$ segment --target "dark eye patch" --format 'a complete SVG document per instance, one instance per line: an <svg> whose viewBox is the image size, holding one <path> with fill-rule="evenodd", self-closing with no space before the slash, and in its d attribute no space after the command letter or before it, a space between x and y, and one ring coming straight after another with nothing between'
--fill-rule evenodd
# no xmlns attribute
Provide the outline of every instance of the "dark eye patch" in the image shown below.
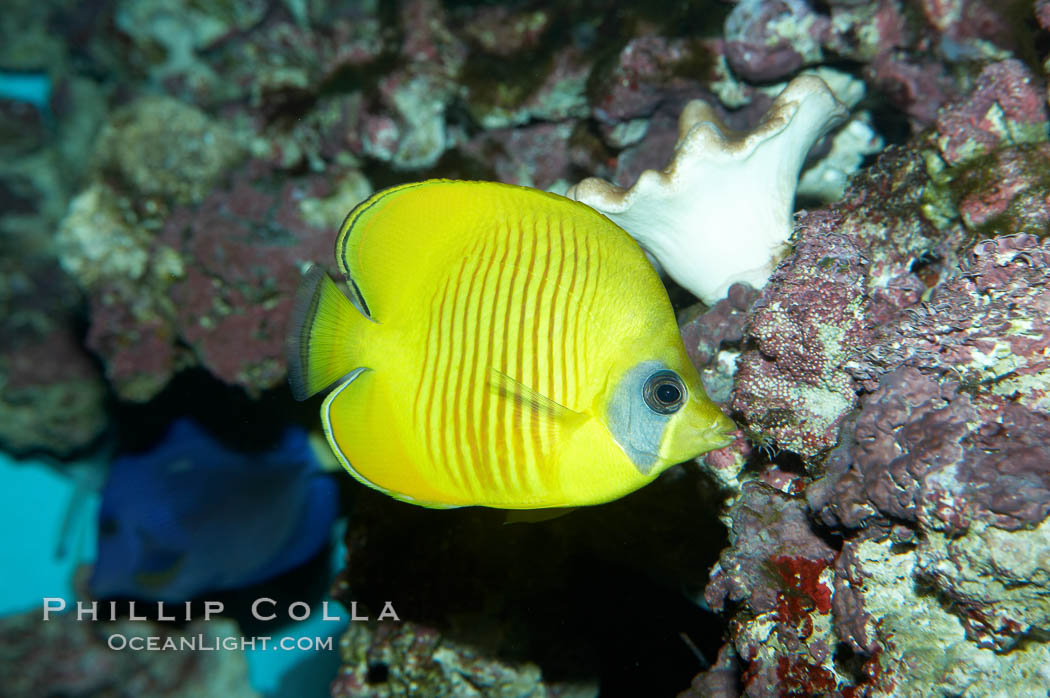
<svg viewBox="0 0 1050 698"><path fill-rule="evenodd" d="M669 370L662 370L654 373L644 383L642 392L645 403L651 410L659 414L670 414L679 410L685 402L686 393L684 384L677 374Z"/></svg>

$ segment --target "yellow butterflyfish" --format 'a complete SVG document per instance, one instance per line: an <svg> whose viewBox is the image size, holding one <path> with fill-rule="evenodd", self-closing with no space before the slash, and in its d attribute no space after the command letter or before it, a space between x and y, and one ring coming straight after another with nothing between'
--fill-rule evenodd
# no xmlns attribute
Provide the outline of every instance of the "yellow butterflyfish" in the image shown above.
<svg viewBox="0 0 1050 698"><path fill-rule="evenodd" d="M437 508L477 505L509 509L571 507L609 502L644 486L669 467L728 444L735 425L708 398L683 346L666 290L638 244L617 225L584 204L535 189L489 182L429 180L379 191L349 213L336 239L336 260L347 281L349 299L319 267L310 267L297 294L288 337L289 380L295 399L303 400L336 384L322 404L322 423L329 444L344 468L360 482L405 502Z"/></svg>

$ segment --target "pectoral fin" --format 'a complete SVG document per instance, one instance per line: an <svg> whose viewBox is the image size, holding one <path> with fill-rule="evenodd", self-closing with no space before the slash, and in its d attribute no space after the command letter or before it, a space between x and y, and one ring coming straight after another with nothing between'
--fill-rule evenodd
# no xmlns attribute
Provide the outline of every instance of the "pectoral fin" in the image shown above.
<svg viewBox="0 0 1050 698"><path fill-rule="evenodd" d="M537 445L541 462L547 463L576 429L590 419L587 414L575 411L532 389L493 367L490 373L490 387L502 400L506 400L513 416L513 423L526 432L538 437Z"/></svg>
<svg viewBox="0 0 1050 698"><path fill-rule="evenodd" d="M586 419L586 415L575 411L526 386L497 369L493 368L490 375L490 384L499 395L512 401L516 408L526 414L545 417L553 420L570 422L576 419Z"/></svg>

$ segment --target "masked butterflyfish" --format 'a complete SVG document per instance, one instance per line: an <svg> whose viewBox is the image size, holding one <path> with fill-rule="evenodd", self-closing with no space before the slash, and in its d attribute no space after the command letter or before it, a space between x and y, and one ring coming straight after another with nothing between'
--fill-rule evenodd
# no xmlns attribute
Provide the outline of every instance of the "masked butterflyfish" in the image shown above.
<svg viewBox="0 0 1050 698"><path fill-rule="evenodd" d="M477 505L509 509L571 507L609 502L646 485L669 467L728 444L734 425L707 396L683 346L666 290L638 244L617 225L584 204L535 189L489 182L429 180L379 191L350 212L336 239L335 259L347 282L348 296L316 265L306 272L296 298L288 336L289 382L295 399L303 400L336 384L321 406L322 422L330 446L347 471L360 482L402 501L437 508Z"/></svg>

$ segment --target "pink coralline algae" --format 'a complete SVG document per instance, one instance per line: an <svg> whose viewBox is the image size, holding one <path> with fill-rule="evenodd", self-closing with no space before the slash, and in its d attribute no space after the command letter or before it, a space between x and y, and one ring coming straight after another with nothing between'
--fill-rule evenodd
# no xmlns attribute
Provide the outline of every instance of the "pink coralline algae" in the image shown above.
<svg viewBox="0 0 1050 698"><path fill-rule="evenodd" d="M434 165L451 144L446 126L446 110L460 88L456 80L465 60L466 49L462 41L450 31L446 13L442 5L434 0L409 0L400 6L400 22L404 34L398 57L403 65L378 79L372 98L367 99L362 110L359 134L360 154L386 162L399 169L420 169Z"/></svg>
<svg viewBox="0 0 1050 698"><path fill-rule="evenodd" d="M1046 288L1045 269L1050 260L1050 248L1032 237L998 238L978 244L963 274L937 287L927 302L909 312L898 326L886 329L865 360L884 374L856 420L854 441L845 443L829 458L826 477L817 480L809 491L811 506L826 523L856 527L877 522L886 527L893 521L918 522L925 529L964 531L976 518L1008 530L1039 523L1050 513L1050 451L1046 447L1047 407L1050 403L1050 360L1045 351L1050 342L1050 289Z"/></svg>
<svg viewBox="0 0 1050 698"><path fill-rule="evenodd" d="M749 310L759 294L747 284L739 283L730 287L727 296L708 309L700 303L679 314L680 331L687 353L700 372L708 395L719 404L728 403L731 396L736 368L736 359L739 354ZM705 461L710 465L727 453L708 454Z"/></svg>
<svg viewBox="0 0 1050 698"><path fill-rule="evenodd" d="M771 441L809 459L835 446L840 424L856 405L858 371L851 369L872 345L876 328L895 321L904 310L918 303L926 289L917 262L930 256L952 257L951 246L966 234L960 225L951 225L939 230L925 215L926 192L935 186L920 153L892 148L856 179L842 201L825 209L800 215L795 233L795 252L778 267L749 315L747 333L756 347L740 356L733 405L760 441Z"/></svg>
<svg viewBox="0 0 1050 698"><path fill-rule="evenodd" d="M192 348L198 362L220 380L255 392L277 386L284 378L283 347L286 320L298 281L300 265L311 260L324 260L331 254L331 230L307 221L301 204L308 199L320 199L331 193L329 182L313 177L274 186L267 182L265 175L257 180L248 177L238 180L230 190L216 192L198 208L177 210L169 217L159 240L188 260L184 277L172 284L170 293L175 306L174 327L178 337Z"/></svg>
<svg viewBox="0 0 1050 698"><path fill-rule="evenodd" d="M749 620L739 620L731 625L733 652L747 662L742 679L743 692L748 695L811 695L817 692L827 694L848 681L835 668L831 623L834 548L814 533L805 512L804 501L755 482L744 484L740 497L729 510L731 547L724 551L704 595L714 610L722 610L730 600L748 607Z"/></svg>
<svg viewBox="0 0 1050 698"><path fill-rule="evenodd" d="M976 1L918 3L922 11L906 10L900 3L884 0L869 2L830 2L826 8L797 0L748 0L736 4L725 23L725 57L732 70L747 81L783 80L803 66L819 64L832 55L859 61L867 80L906 113L916 128L924 127L937 117L937 108L966 92L968 79L961 71L952 71L952 64L965 64L1007 52L1024 52L1030 40L1012 15L1017 9Z"/></svg>
<svg viewBox="0 0 1050 698"><path fill-rule="evenodd" d="M650 36L642 36L627 42L615 57L599 64L591 81L590 102L594 115L603 124L615 124L653 115L664 103L700 89L701 82L710 76L697 69L706 67L709 73L720 43Z"/></svg>
<svg viewBox="0 0 1050 698"><path fill-rule="evenodd" d="M90 445L102 432L106 424L104 404L106 394L104 381L98 368L84 349L76 330L77 323L75 311L82 300L74 284L51 259L20 260L16 265L10 257L0 255L0 367L0 443L8 450L17 453L41 451L60 456L67 456Z"/></svg>
<svg viewBox="0 0 1050 698"><path fill-rule="evenodd" d="M937 144L944 159L949 165L956 165L987 154L1004 145L1047 140L1047 109L1045 95L1035 84L1035 78L1019 60L1008 60L990 65L981 72L972 91L965 98L939 114L935 124Z"/></svg>
<svg viewBox="0 0 1050 698"><path fill-rule="evenodd" d="M747 284L735 284L730 288L726 297L691 320L680 325L681 334L688 353L694 364L699 367L708 367L722 348L738 345L743 338L748 311L759 294Z"/></svg>
<svg viewBox="0 0 1050 698"><path fill-rule="evenodd" d="M745 80L759 82L784 78L804 66L816 63L822 59L821 38L830 29L830 18L814 11L808 3L801 0L744 0L735 5L725 23L726 58L731 68Z"/></svg>
<svg viewBox="0 0 1050 698"><path fill-rule="evenodd" d="M281 384L285 374L283 352L285 324L302 263L330 258L332 230L341 216L367 193L367 183L351 172L335 179L312 176L278 180L268 163L256 162L242 169L227 187L219 187L200 203L174 206L165 218L161 231L146 232L156 224L148 212L139 212L102 184L80 198L63 226L63 262L78 276L92 307L87 343L104 361L108 378L122 399L148 401L164 388L178 370L199 364L220 380L255 394Z"/></svg>
<svg viewBox="0 0 1050 698"><path fill-rule="evenodd" d="M225 640L240 643L239 631L235 623L227 619L197 620L183 627L144 621L104 621L78 620L75 612L67 612L42 620L40 610L0 619L0 684L7 696L83 695L145 695L174 698L220 695L236 698L255 698L259 695L249 684L247 663L242 652L235 650L203 651L115 651L108 643L111 639L118 646L127 641L170 640L176 645L184 640L208 645L211 650Z"/></svg>
<svg viewBox="0 0 1050 698"><path fill-rule="evenodd" d="M776 466L764 466L754 482L746 482L728 513L732 540L713 576L706 595L715 608L729 599L740 604L730 628L730 645L718 667L698 676L694 686L723 686L722 674L736 656L744 695L896 695L904 685L919 695L947 693L1042 695L1050 683L1045 667L1050 652L1040 631L1050 620L1050 557L1050 285L1050 243L1045 236L1047 137L1043 91L1021 63L1006 61L985 66L968 95L941 109L933 127L904 147L889 150L853 181L842 202L799 216L794 249L748 312L732 405L755 440L775 442L803 458L793 479ZM776 602L786 584L797 592Z"/></svg>
<svg viewBox="0 0 1050 698"><path fill-rule="evenodd" d="M552 123L539 122L517 127L486 130L459 147L459 151L484 167L480 170L469 167L456 173L465 178L481 178L546 189L563 182L577 169L595 170L601 167L601 146L581 127L571 122ZM565 147L552 150L549 145L553 142L566 143Z"/></svg>
<svg viewBox="0 0 1050 698"><path fill-rule="evenodd" d="M884 518L881 522L887 529L893 520L917 524L920 515L937 514L942 501L939 488L925 495L920 485L930 476L931 490L938 481L931 473L961 460L964 456L961 440L965 434L967 421L976 417L967 397L958 393L956 385L940 386L934 381L923 378L917 369L903 369L882 376L879 389L866 399L856 425L856 443L852 448L840 447L828 460L826 477L818 479L808 490L810 506L824 522L834 525L858 527L874 523L871 519L880 513ZM964 528L965 521L956 521L953 528ZM924 516L924 523L929 523L929 516Z"/></svg>
<svg viewBox="0 0 1050 698"><path fill-rule="evenodd" d="M777 289L776 294L764 292L753 308L748 329L759 349L745 353L739 360L733 405L755 429L757 438L772 438L782 447L810 456L835 445L839 421L854 408L855 398L852 380L842 369L866 344L865 305L866 260L856 245L845 236L833 234L832 218L818 215L816 226L805 220L791 264L777 268L768 287Z"/></svg>
<svg viewBox="0 0 1050 698"><path fill-rule="evenodd" d="M784 620L800 621L804 610L815 610L826 615L830 610L830 590L817 580L820 571L828 566L835 556L835 551L813 532L806 514L803 500L787 495L760 483L753 483L743 485L740 498L730 510L730 547L723 552L705 594L708 603L717 610L723 609L728 602L746 601L751 609L760 613L776 613ZM775 523L775 535L763 535L762 531L769 531Z"/></svg>
<svg viewBox="0 0 1050 698"><path fill-rule="evenodd" d="M988 233L1005 232L1041 234L1050 228L1050 183L1047 166L1050 161L1050 143L1037 143L1009 147L992 153L976 172L963 168L953 179L950 185L959 195L958 209L965 225L969 228Z"/></svg>
<svg viewBox="0 0 1050 698"><path fill-rule="evenodd" d="M895 104L902 108L916 129L921 129L934 121L941 106L958 95L961 91L943 61L928 56L899 52L888 52L877 55L865 68L865 77Z"/></svg>

